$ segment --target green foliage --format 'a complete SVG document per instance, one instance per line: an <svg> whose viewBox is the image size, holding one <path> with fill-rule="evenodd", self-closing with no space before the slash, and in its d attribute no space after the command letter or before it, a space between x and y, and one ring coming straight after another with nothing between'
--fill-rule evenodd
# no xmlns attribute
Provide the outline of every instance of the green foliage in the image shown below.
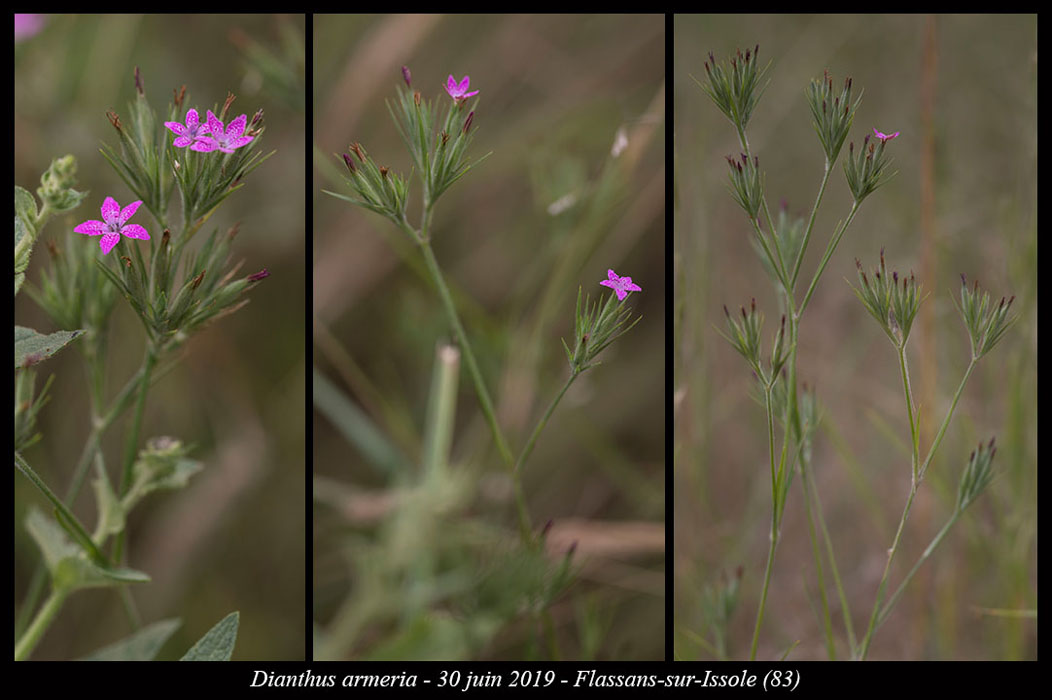
<svg viewBox="0 0 1052 700"><path fill-rule="evenodd" d="M46 335L38 333L34 330L16 325L14 334L15 352L15 369L22 369L30 367L48 358L82 335L84 331L80 330L72 331L59 331Z"/></svg>
<svg viewBox="0 0 1052 700"><path fill-rule="evenodd" d="M235 611L225 617L211 629L189 649L179 661L230 661L236 643L239 624L239 612Z"/></svg>
<svg viewBox="0 0 1052 700"><path fill-rule="evenodd" d="M599 301L591 302L590 296L586 296L582 307L582 291L579 287L575 309L575 336L573 350L563 341L563 346L573 375L577 375L599 364L598 355L615 340L626 333L643 318L639 316L629 323L632 313L626 306L627 296L624 300L618 301L615 293L611 292L606 301L601 307Z"/></svg>
<svg viewBox="0 0 1052 700"><path fill-rule="evenodd" d="M769 83L760 84L770 64L761 69L758 65L758 43L755 48L742 53L739 48L735 57L718 64L711 51L704 65L709 80L708 85L695 80L720 110L736 127L739 131L744 131L759 100Z"/></svg>
<svg viewBox="0 0 1052 700"><path fill-rule="evenodd" d="M861 203L866 197L891 179L896 173L887 171L892 159L885 154L888 139L874 139L878 144L871 141L872 137L868 134L864 139L863 144L856 155L853 141L849 146L849 154L844 164L844 169L848 184L856 203Z"/></svg>
<svg viewBox="0 0 1052 700"><path fill-rule="evenodd" d="M182 624L181 619L167 619L148 624L135 633L119 641L101 648L79 660L85 661L150 661L155 659L160 650L170 637Z"/></svg>
<svg viewBox="0 0 1052 700"><path fill-rule="evenodd" d="M812 116L812 124L821 142L828 164L833 164L836 160L852 124L854 115L861 101L861 93L852 105L851 99L852 79L847 77L838 97L834 95L833 82L827 70L822 80L813 80L807 88L806 93Z"/></svg>

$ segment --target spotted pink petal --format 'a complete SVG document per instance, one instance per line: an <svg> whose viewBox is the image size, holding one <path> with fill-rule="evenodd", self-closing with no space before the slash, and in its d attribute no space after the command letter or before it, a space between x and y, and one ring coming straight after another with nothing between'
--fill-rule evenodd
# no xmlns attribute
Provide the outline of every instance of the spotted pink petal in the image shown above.
<svg viewBox="0 0 1052 700"><path fill-rule="evenodd" d="M120 239L120 234L112 232L109 232L102 236L100 240L100 247L104 255L107 254L116 246Z"/></svg>
<svg viewBox="0 0 1052 700"><path fill-rule="evenodd" d="M96 220L88 220L76 226L73 230L77 233L94 236L104 234L109 231L109 225L104 222Z"/></svg>
<svg viewBox="0 0 1052 700"><path fill-rule="evenodd" d="M453 75L451 74L448 76L446 88L448 93L452 96L458 89L457 82Z"/></svg>
<svg viewBox="0 0 1052 700"><path fill-rule="evenodd" d="M201 152L210 152L215 150L219 147L217 141L210 137L205 137L199 136L190 147L190 150Z"/></svg>
<svg viewBox="0 0 1052 700"><path fill-rule="evenodd" d="M216 117L211 110L207 110L207 125L211 133L218 135L223 134L224 130L223 122Z"/></svg>
<svg viewBox="0 0 1052 700"><path fill-rule="evenodd" d="M147 230L143 226L136 224L126 224L121 229L120 233L127 237L142 240L149 240L150 238Z"/></svg>
<svg viewBox="0 0 1052 700"><path fill-rule="evenodd" d="M188 136L189 130L180 122L165 121L164 125L179 137L176 142L181 138L184 139Z"/></svg>
<svg viewBox="0 0 1052 700"><path fill-rule="evenodd" d="M134 214L141 205L143 201L139 200L129 204L121 210L118 222L121 225L125 224Z"/></svg>
<svg viewBox="0 0 1052 700"><path fill-rule="evenodd" d="M231 138L240 136L244 132L247 122L247 115L242 114L227 125L226 132L226 136Z"/></svg>
<svg viewBox="0 0 1052 700"><path fill-rule="evenodd" d="M238 148L247 144L254 140L254 137L250 136L238 136L228 140L227 145L230 149Z"/></svg>
<svg viewBox="0 0 1052 700"><path fill-rule="evenodd" d="M465 93L469 89L470 81L470 76L466 75L460 82L457 87L457 92L461 94Z"/></svg>
<svg viewBox="0 0 1052 700"><path fill-rule="evenodd" d="M117 222L121 209L117 201L112 197L107 196L104 201L103 205L101 207L101 211L103 219L106 223L111 224Z"/></svg>
<svg viewBox="0 0 1052 700"><path fill-rule="evenodd" d="M199 115L196 109L192 109L188 110L185 121L188 130L192 130L199 125Z"/></svg>

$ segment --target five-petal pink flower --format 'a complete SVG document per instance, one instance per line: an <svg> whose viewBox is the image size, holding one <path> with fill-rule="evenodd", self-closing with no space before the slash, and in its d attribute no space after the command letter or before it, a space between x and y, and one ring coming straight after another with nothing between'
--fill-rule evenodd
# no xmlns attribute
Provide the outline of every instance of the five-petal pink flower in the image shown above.
<svg viewBox="0 0 1052 700"><path fill-rule="evenodd" d="M114 198L106 197L101 208L103 221L89 220L77 225L73 230L78 233L92 236L101 235L100 246L104 254L108 254L119 241L121 236L148 241L151 237L142 225L126 223L142 204L141 200L133 202L122 209Z"/></svg>
<svg viewBox="0 0 1052 700"><path fill-rule="evenodd" d="M451 73L448 77L446 87L447 92L452 98L458 102L478 94L479 90L468 92L470 81L468 74L458 83Z"/></svg>
<svg viewBox="0 0 1052 700"><path fill-rule="evenodd" d="M609 287L615 291L619 300L624 300L630 292L642 291L641 287L633 283L631 276L619 277L612 269L608 269L608 279L600 282L600 285Z"/></svg>
<svg viewBox="0 0 1052 700"><path fill-rule="evenodd" d="M185 147L189 146L191 150L202 152L209 152L215 150L218 146L214 139L208 137L211 132L210 125L200 123L197 109L189 109L184 124L177 122L164 122L164 126L177 135L172 144L177 147Z"/></svg>
<svg viewBox="0 0 1052 700"><path fill-rule="evenodd" d="M235 149L251 142L255 137L243 135L247 124L247 117L244 113L229 123L224 131L224 124L209 110L207 114L207 123L211 133L211 137L216 143L219 150L225 153L233 153Z"/></svg>
<svg viewBox="0 0 1052 700"><path fill-rule="evenodd" d="M884 142L892 139L898 136L900 132L898 130L892 134L888 135L881 132L874 128L873 130L875 135Z"/></svg>

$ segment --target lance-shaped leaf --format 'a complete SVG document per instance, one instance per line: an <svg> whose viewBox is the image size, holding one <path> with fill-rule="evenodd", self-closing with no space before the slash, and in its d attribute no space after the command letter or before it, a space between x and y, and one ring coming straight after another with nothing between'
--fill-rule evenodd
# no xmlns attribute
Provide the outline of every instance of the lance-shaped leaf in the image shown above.
<svg viewBox="0 0 1052 700"><path fill-rule="evenodd" d="M230 661L236 641L239 623L239 612L235 611L226 616L203 636L180 660L185 661Z"/></svg>
<svg viewBox="0 0 1052 700"><path fill-rule="evenodd" d="M41 334L32 329L15 325L14 331L15 353L14 369L25 368L34 365L51 356L67 344L83 334L84 330L66 331L58 331L47 335Z"/></svg>

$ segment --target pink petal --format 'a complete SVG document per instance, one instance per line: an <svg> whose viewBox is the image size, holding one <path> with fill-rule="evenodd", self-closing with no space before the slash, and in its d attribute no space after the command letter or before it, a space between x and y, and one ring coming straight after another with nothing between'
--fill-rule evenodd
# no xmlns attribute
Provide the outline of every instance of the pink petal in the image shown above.
<svg viewBox="0 0 1052 700"><path fill-rule="evenodd" d="M147 231L143 226L136 224L126 224L121 229L121 234L129 238L144 240L149 240L150 236Z"/></svg>
<svg viewBox="0 0 1052 700"><path fill-rule="evenodd" d="M254 140L254 137L250 136L238 136L231 139L229 139L226 145L231 148L238 148L247 144Z"/></svg>
<svg viewBox="0 0 1052 700"><path fill-rule="evenodd" d="M106 233L100 240L100 247L104 254L108 254L116 245L120 239L120 235L116 233Z"/></svg>
<svg viewBox="0 0 1052 700"><path fill-rule="evenodd" d="M619 277L612 269L608 269L608 279L611 281L616 281L620 278Z"/></svg>
<svg viewBox="0 0 1052 700"><path fill-rule="evenodd" d="M446 91L452 95L457 91L457 82L452 74L450 74L447 80Z"/></svg>
<svg viewBox="0 0 1052 700"><path fill-rule="evenodd" d="M247 115L242 114L227 125L226 134L229 137L235 137L239 136L244 132L247 122Z"/></svg>
<svg viewBox="0 0 1052 700"><path fill-rule="evenodd" d="M108 223L116 223L121 211L119 204L114 198L107 196L105 199L101 209L103 220Z"/></svg>
<svg viewBox="0 0 1052 700"><path fill-rule="evenodd" d="M211 110L207 110L207 125L211 133L219 135L224 133L223 128L223 123L215 116Z"/></svg>
<svg viewBox="0 0 1052 700"><path fill-rule="evenodd" d="M463 98L466 98L471 97L478 94L480 92L477 90L472 92L462 95Z"/></svg>
<svg viewBox="0 0 1052 700"><path fill-rule="evenodd" d="M128 205L121 211L118 223L123 225L130 219L141 205L143 201L139 200Z"/></svg>
<svg viewBox="0 0 1052 700"><path fill-rule="evenodd" d="M189 132L187 128L182 123L166 121L164 124L167 128L181 138L184 138Z"/></svg>
<svg viewBox="0 0 1052 700"><path fill-rule="evenodd" d="M466 75L457 87L457 92L462 94L468 90L470 83L470 79L468 75Z"/></svg>
<svg viewBox="0 0 1052 700"><path fill-rule="evenodd" d="M218 148L218 144L213 138L207 137L201 137L199 136L190 147L190 150L201 152L210 152L215 150Z"/></svg>
<svg viewBox="0 0 1052 700"><path fill-rule="evenodd" d="M186 126L189 130L193 130L199 123L199 117L198 113L196 109L190 109L187 113L185 122Z"/></svg>
<svg viewBox="0 0 1052 700"><path fill-rule="evenodd" d="M77 233L94 236L95 235L101 235L107 233L109 230L109 226L104 222L96 220L88 220L76 226L73 230Z"/></svg>
<svg viewBox="0 0 1052 700"><path fill-rule="evenodd" d="M173 146L181 148L190 145L193 141L190 136L179 136L173 140Z"/></svg>
<svg viewBox="0 0 1052 700"><path fill-rule="evenodd" d="M623 300L627 297L627 292L620 288L616 288L615 291L617 295L619 300Z"/></svg>

